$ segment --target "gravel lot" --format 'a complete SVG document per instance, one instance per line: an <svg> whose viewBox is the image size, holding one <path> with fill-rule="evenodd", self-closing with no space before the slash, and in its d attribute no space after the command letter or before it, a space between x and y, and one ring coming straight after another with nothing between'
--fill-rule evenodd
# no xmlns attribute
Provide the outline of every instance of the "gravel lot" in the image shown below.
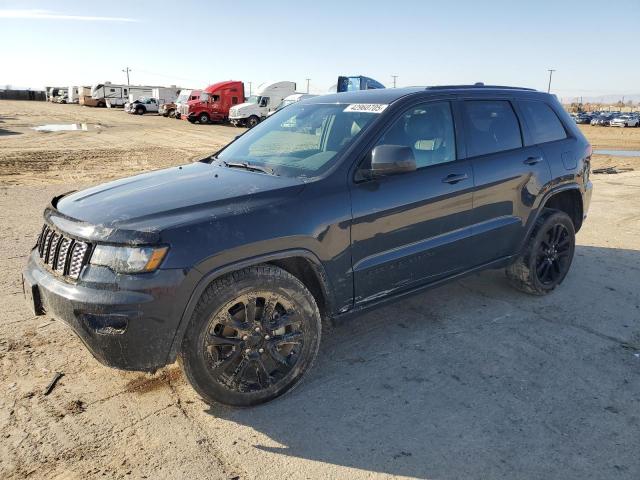
<svg viewBox="0 0 640 480"><path fill-rule="evenodd" d="M239 410L206 406L191 389L175 364L153 375L120 372L101 366L63 323L29 315L23 300L19 273L42 225L41 212L51 196L108 179L188 161L223 145L241 131L232 127L191 125L186 122L69 105L0 101L0 271L0 457L0 478L215 478L350 478L411 477L441 479L477 478L538 479L639 479L640 470L640 172L594 176L595 190L589 217L580 233L573 268L562 286L548 297L536 298L513 291L500 270L479 274L347 321L324 335L318 361L305 382L290 395L258 408ZM594 138L594 145L611 148L634 148L640 129L621 129L624 140ZM88 122L90 131L43 133L29 129L37 124ZM65 373L49 396L42 393L56 371Z"/></svg>

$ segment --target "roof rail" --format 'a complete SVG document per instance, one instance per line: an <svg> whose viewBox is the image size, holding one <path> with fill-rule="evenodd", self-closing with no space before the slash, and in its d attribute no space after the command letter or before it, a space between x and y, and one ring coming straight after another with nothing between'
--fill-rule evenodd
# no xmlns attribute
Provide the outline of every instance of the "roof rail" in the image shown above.
<svg viewBox="0 0 640 480"><path fill-rule="evenodd" d="M517 87L510 86L492 85L485 85L480 82L472 85L447 85L429 86L425 88L428 90L433 90L466 89L472 89L476 88L481 89L499 89L514 90L537 91L533 88Z"/></svg>

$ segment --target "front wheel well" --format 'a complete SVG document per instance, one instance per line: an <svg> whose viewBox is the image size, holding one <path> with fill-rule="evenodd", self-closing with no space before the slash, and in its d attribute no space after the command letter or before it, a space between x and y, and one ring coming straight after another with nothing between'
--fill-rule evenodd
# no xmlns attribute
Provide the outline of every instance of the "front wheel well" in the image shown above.
<svg viewBox="0 0 640 480"><path fill-rule="evenodd" d="M322 318L325 319L330 316L331 309L327 289L327 284L324 272L321 267L317 266L315 263L304 257L288 257L267 262L267 263L281 268L297 278L304 284L311 293L315 299Z"/></svg>
<svg viewBox="0 0 640 480"><path fill-rule="evenodd" d="M574 189L569 190L565 190L554 194L548 199L544 205L544 207L565 212L571 219L574 225L575 232L579 231L581 227L583 219L583 211L582 198L578 190Z"/></svg>

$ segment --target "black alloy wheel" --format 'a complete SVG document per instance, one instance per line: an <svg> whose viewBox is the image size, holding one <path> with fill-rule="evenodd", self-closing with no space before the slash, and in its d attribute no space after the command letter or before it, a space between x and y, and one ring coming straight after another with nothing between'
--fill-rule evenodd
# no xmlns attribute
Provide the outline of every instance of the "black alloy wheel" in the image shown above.
<svg viewBox="0 0 640 480"><path fill-rule="evenodd" d="M567 228L561 224L555 224L548 229L539 243L536 258L536 274L541 283L545 285L552 285L565 276L569 268L573 251L573 247L570 234Z"/></svg>
<svg viewBox="0 0 640 480"><path fill-rule="evenodd" d="M214 281L202 295L194 312L182 343L180 362L189 381L202 397L210 403L217 402L235 406L251 406L271 400L293 388L312 365L318 351L321 333L320 315L315 299L300 280L280 268L268 264L244 269Z"/></svg>

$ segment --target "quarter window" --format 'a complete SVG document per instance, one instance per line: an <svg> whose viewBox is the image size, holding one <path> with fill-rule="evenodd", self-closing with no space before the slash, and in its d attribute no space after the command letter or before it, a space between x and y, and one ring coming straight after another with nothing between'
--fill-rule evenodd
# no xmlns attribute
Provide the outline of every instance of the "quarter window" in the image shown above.
<svg viewBox="0 0 640 480"><path fill-rule="evenodd" d="M565 129L555 113L550 106L545 103L537 101L520 101L519 103L531 136L531 144L538 144L564 139L567 137Z"/></svg>
<svg viewBox="0 0 640 480"><path fill-rule="evenodd" d="M411 108L391 126L378 142L377 145L400 145L410 147L413 151L416 162L417 168L449 162L456 159L454 129L451 111L449 102L433 102Z"/></svg>
<svg viewBox="0 0 640 480"><path fill-rule="evenodd" d="M479 101L463 101L463 111L465 122L467 145L467 154L471 157L514 149L522 147L521 133L518 120L509 101L495 101L481 100Z"/></svg>

